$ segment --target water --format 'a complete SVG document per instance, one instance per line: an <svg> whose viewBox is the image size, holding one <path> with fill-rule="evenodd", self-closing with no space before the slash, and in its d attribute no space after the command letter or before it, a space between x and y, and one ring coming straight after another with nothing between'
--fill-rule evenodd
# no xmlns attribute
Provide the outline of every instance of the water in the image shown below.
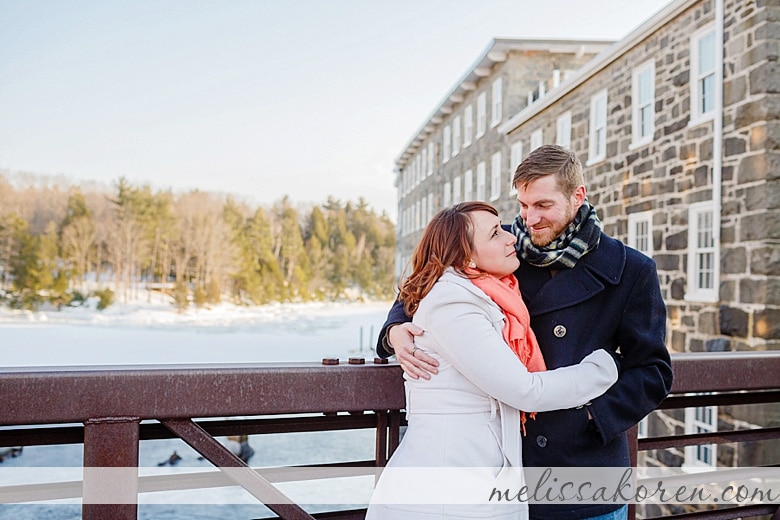
<svg viewBox="0 0 780 520"><path fill-rule="evenodd" d="M167 309L142 306L103 314L87 309L68 310L64 313L15 313L0 310L0 341L3 345L1 364L7 366L82 365L172 363L237 363L303 361L319 362L323 357L363 356L372 360L375 336L385 319L389 303L363 304L316 304L293 306L272 306L258 309L223 308L210 312L192 312L180 315ZM249 441L255 453L249 462L252 467L270 467L373 459L374 431L347 431L260 435L251 435ZM139 519L243 519L273 516L272 512L239 487L220 487L201 490L146 493L139 495ZM33 478L48 481L80 480L83 451L82 445L26 447L20 456L0 462L0 485L21 484L20 467L35 473ZM311 512L364 506L371 494L373 478L365 477L305 484L293 482L277 486ZM178 438L141 442L139 458L140 474L145 475L160 471L158 464L167 460L174 451L181 457L175 468L190 468L194 471L212 471L213 466ZM80 500L70 499L56 502L0 505L0 519L60 519L81 518ZM332 505L334 495L345 498L340 506Z"/></svg>

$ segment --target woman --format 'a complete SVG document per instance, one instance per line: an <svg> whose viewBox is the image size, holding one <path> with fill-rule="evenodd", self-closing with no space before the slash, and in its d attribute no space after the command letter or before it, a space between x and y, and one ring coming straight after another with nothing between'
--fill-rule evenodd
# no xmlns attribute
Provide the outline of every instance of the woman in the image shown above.
<svg viewBox="0 0 780 520"><path fill-rule="evenodd" d="M527 503L487 503L501 476L513 474L512 485L517 491L523 484L520 434L525 420L533 420L532 412L579 407L606 391L617 379L616 361L603 349L588 355L580 364L546 372L513 272L520 266L515 251L516 236L502 229L496 208L481 202L465 202L438 212L427 226L411 260L412 272L401 285L399 296L414 323L426 331L414 341L417 348L439 361L439 374L429 380L405 378L408 427L400 445L391 458L378 483L366 516L368 520L387 519L482 518L527 519ZM476 492L481 500L461 499L470 492ZM430 497L444 497L439 504ZM448 468L437 473L430 468Z"/></svg>

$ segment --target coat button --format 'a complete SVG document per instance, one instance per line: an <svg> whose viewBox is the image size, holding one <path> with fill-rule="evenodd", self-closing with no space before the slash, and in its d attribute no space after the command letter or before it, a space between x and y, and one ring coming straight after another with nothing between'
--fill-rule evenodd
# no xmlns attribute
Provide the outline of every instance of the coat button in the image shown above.
<svg viewBox="0 0 780 520"><path fill-rule="evenodd" d="M541 448L547 447L546 446L548 441L546 437L542 435L538 435L536 439L537 445Z"/></svg>
<svg viewBox="0 0 780 520"><path fill-rule="evenodd" d="M557 325L554 329L553 332L556 337L561 338L565 336L567 332L567 330L565 326L561 325Z"/></svg>

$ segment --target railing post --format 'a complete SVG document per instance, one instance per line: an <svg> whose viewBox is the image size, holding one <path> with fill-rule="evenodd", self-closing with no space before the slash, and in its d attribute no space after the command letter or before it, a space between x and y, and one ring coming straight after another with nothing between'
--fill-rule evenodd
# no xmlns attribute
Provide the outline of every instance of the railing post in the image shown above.
<svg viewBox="0 0 780 520"><path fill-rule="evenodd" d="M377 421L376 430L376 437L375 458L377 467L383 467L386 465L388 458L388 419L389 413L385 410L376 410L375 412Z"/></svg>
<svg viewBox="0 0 780 520"><path fill-rule="evenodd" d="M139 443L140 435L140 419L131 417L91 419L85 422L84 437L84 462L82 520L97 520L109 518L113 520L137 520Z"/></svg>

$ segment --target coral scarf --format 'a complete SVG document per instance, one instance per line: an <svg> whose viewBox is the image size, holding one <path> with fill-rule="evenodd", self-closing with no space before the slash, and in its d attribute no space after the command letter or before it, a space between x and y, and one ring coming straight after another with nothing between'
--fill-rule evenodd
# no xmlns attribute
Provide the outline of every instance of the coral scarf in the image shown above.
<svg viewBox="0 0 780 520"><path fill-rule="evenodd" d="M479 275L470 280L494 301L501 309L505 317L503 335L510 348L517 356L529 372L535 372L546 371L546 365L539 347L538 342L530 326L530 316L526 306L520 294L517 279L512 273L500 279L490 275L486 275L470 268L465 271L471 275ZM525 429L526 413L521 411L521 419L524 435ZM529 415L535 418L535 411Z"/></svg>

